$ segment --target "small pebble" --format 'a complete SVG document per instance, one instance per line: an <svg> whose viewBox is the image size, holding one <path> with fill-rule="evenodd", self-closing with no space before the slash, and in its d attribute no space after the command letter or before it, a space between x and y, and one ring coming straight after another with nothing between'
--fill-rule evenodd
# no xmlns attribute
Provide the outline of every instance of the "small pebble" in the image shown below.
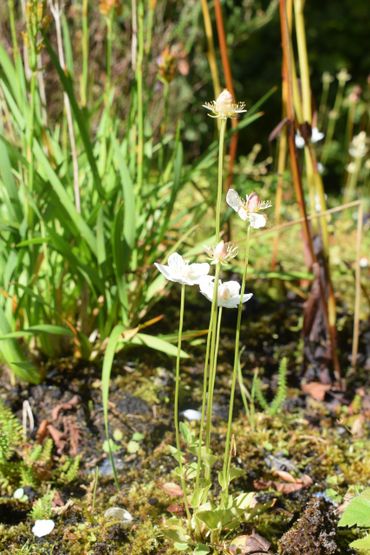
<svg viewBox="0 0 370 555"><path fill-rule="evenodd" d="M199 411L192 409L186 409L186 410L182 412L182 414L187 420L192 421L200 421L201 419L201 414Z"/></svg>
<svg viewBox="0 0 370 555"><path fill-rule="evenodd" d="M51 533L53 530L55 526L55 522L52 520L36 520L34 525L32 529L32 531L35 536L39 538L43 537Z"/></svg>
<svg viewBox="0 0 370 555"><path fill-rule="evenodd" d="M133 521L133 517L126 509L119 507L110 507L105 511L104 516L105 518L118 521L123 524L127 526L130 525Z"/></svg>
<svg viewBox="0 0 370 555"><path fill-rule="evenodd" d="M18 488L18 489L14 491L13 496L16 499L22 499L25 493L23 488Z"/></svg>

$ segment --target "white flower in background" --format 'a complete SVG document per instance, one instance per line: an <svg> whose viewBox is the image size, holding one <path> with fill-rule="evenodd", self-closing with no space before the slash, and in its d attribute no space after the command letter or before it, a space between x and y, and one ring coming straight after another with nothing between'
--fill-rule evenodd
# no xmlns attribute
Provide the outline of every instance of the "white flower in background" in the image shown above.
<svg viewBox="0 0 370 555"><path fill-rule="evenodd" d="M245 102L240 102L236 103L231 93L225 88L220 95L219 95L215 101L207 102L202 106L211 112L210 117L224 119L237 117L238 113L243 113L247 111L245 108Z"/></svg>
<svg viewBox="0 0 370 555"><path fill-rule="evenodd" d="M346 169L349 174L353 174L356 170L356 166L355 161L354 163L353 161L349 163L346 167Z"/></svg>
<svg viewBox="0 0 370 555"><path fill-rule="evenodd" d="M359 261L359 264L360 268L365 268L369 267L369 262L368 258L364 257L361 257Z"/></svg>
<svg viewBox="0 0 370 555"><path fill-rule="evenodd" d="M323 175L325 171L325 167L321 162L317 162L317 169L320 175Z"/></svg>
<svg viewBox="0 0 370 555"><path fill-rule="evenodd" d="M194 285L198 284L200 279L208 274L211 266L207 263L195 263L191 264L183 259L183 257L177 253L172 253L168 259L168 265L164 265L157 263L154 264L160 272L170 281L186 285Z"/></svg>
<svg viewBox="0 0 370 555"><path fill-rule="evenodd" d="M220 279L217 291L217 305L227 308L236 308L239 306L241 298L240 291L241 285L236 281L232 281L222 282ZM206 276L200 280L199 287L201 292L208 300L212 302L214 289L214 277L210 276ZM242 301L244 303L248 301L254 294L244 294Z"/></svg>
<svg viewBox="0 0 370 555"><path fill-rule="evenodd" d="M367 151L366 140L367 139L365 131L361 131L358 135L354 136L350 144L349 153L353 158L362 158L366 155Z"/></svg>
<svg viewBox="0 0 370 555"><path fill-rule="evenodd" d="M52 520L36 520L34 525L32 529L32 531L35 536L39 538L43 537L51 533L53 530L55 526L55 522Z"/></svg>
<svg viewBox="0 0 370 555"><path fill-rule="evenodd" d="M351 75L350 75L345 67L338 72L336 76L339 83L343 86L345 83L351 79Z"/></svg>
<svg viewBox="0 0 370 555"><path fill-rule="evenodd" d="M272 206L270 201L260 201L258 195L253 192L246 196L246 201L242 200L238 193L234 189L229 189L226 196L226 202L233 210L237 212L240 217L243 221L249 221L250 227L257 229L265 227L267 220L266 215L258 213L261 211L271 207Z"/></svg>
<svg viewBox="0 0 370 555"><path fill-rule="evenodd" d="M211 260L211 264L226 264L237 255L238 249L232 242L225 243L222 239L215 247L205 246L205 250L207 254Z"/></svg>
<svg viewBox="0 0 370 555"><path fill-rule="evenodd" d="M311 138L310 140L312 144L316 143L322 140L325 136L317 127L313 127L311 133ZM295 136L295 141L296 147L300 149L304 148L306 142L298 130Z"/></svg>

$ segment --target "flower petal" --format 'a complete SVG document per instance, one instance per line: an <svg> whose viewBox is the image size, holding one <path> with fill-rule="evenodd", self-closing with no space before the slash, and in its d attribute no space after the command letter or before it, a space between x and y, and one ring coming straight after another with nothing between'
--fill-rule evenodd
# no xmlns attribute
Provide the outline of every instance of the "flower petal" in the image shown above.
<svg viewBox="0 0 370 555"><path fill-rule="evenodd" d="M210 271L210 267L209 263L194 263L189 265L188 272L188 278L194 281L194 284L199 282L199 278L200 279L204 276L208 275L209 271Z"/></svg>
<svg viewBox="0 0 370 555"><path fill-rule="evenodd" d="M185 266L186 264L182 256L175 252L171 254L168 258L168 266L172 269L170 270L174 270L177 272L181 272Z"/></svg>
<svg viewBox="0 0 370 555"><path fill-rule="evenodd" d="M55 522L52 520L46 519L44 520L36 520L34 526L32 527L32 531L33 533L36 537L40 538L47 535L51 533L55 526Z"/></svg>
<svg viewBox="0 0 370 555"><path fill-rule="evenodd" d="M265 227L265 226L267 222L267 217L262 214L254 213L252 213L248 215L249 223L250 221L250 226L255 229L259 229Z"/></svg>
<svg viewBox="0 0 370 555"><path fill-rule="evenodd" d="M178 281L177 276L175 276L173 272L169 266L160 264L158 263L154 263L154 264L159 271L163 274L166 279L173 282L177 282Z"/></svg>
<svg viewBox="0 0 370 555"><path fill-rule="evenodd" d="M241 286L240 283L234 280L229 280L231 281L223 282L222 287L228 291L228 296L230 297L234 297L237 295L239 295Z"/></svg>

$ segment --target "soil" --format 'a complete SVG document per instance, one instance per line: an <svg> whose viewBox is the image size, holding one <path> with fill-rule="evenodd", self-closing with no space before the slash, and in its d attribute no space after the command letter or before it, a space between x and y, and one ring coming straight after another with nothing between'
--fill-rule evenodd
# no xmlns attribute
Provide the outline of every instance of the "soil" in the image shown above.
<svg viewBox="0 0 370 555"><path fill-rule="evenodd" d="M28 401L34 420L32 429L28 426L27 439L13 457L15 463L23 458L26 449L51 437L53 441L52 457L37 468L37 481L23 491L28 499L16 500L13 496L17 483L1 484L0 513L0 553L71 554L121 554L140 555L176 553L160 531L163 520L173 515L182 516L184 509L181 500L168 485L178 481L173 471L176 466L167 446L174 444L172 405L174 385L173 360L156 352L133 348L117 354L113 369L110 393L110 429L114 439L114 459L120 485L117 490L106 450L101 395L101 365L66 359L47 363L45 383L34 386L11 386L5 372L0 385L1 397L22 422L24 403ZM302 355L299 321L302 306L299 299L290 294L289 300L271 305L271 301L252 301L248 307L249 316L241 334L246 347L241 356L245 384L250 387L254 372L259 368L266 396L270 400L276 388L278 366L282 356L288 355L288 394L278 414L271 418L257 405L253 426L244 413L241 398L237 395L234 426L235 464L246 472L232 484L235 491L256 491L260 510L252 521L241 525L237 535L258 534L271 545L264 553L278 553L288 555L350 554L349 542L356 537L352 531L336 529L341 502L349 487L368 483L370 478L369 429L370 399L366 392L369 378L365 371L369 364L365 341L367 330L362 330L359 369L356 374L347 373L347 388L345 392L329 388L304 393L300 386ZM216 387L214 423L214 452L220 450L224 442L232 362L235 313L226 310ZM204 339L198 337L191 343L183 346L193 356L183 361L180 412L190 408L199 410L202 383ZM49 489L54 491L53 505L55 528L51 535L38 539L31 532L33 521L29 513L33 502ZM208 324L207 305L199 305L190 297L188 301L185 329L205 329ZM174 292L164 303L166 317L152 333L174 331L170 325L177 320L177 298ZM348 367L351 325L350 318L343 315L340 339L342 367ZM133 516L132 522L118 521L103 515L109 507L123 507ZM79 471L70 482L63 478L60 467L80 457ZM212 546L215 553L237 553L230 545L232 538L228 536L222 544ZM190 427L197 429L197 422L189 422Z"/></svg>

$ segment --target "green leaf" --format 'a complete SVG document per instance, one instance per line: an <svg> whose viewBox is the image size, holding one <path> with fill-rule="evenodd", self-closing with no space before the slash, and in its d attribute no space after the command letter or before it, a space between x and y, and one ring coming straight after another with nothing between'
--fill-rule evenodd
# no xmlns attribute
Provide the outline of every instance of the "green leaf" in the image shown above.
<svg viewBox="0 0 370 555"><path fill-rule="evenodd" d="M81 215L77 211L72 200L66 191L65 187L54 170L51 166L43 150L38 143L34 140L34 152L48 179L51 186L55 192L66 211L83 238L89 246L94 255L96 252L96 240L94 234Z"/></svg>
<svg viewBox="0 0 370 555"><path fill-rule="evenodd" d="M184 551L188 550L189 546L188 543L176 542L174 542L174 547L179 551Z"/></svg>
<svg viewBox="0 0 370 555"><path fill-rule="evenodd" d="M113 329L110 335L104 356L102 371L102 391L103 413L105 430L106 440L108 442L109 452L109 456L117 488L119 490L118 477L116 471L112 450L110 449L109 426L108 414L109 406L109 392L111 371L116 349L124 329L123 325L116 325Z"/></svg>
<svg viewBox="0 0 370 555"><path fill-rule="evenodd" d="M150 348L164 353L170 356L177 356L177 347L166 341L157 337L150 335L142 333L137 333L134 337L129 340L130 344L141 345L145 346ZM180 353L181 358L188 358L189 355L185 352L182 349Z"/></svg>
<svg viewBox="0 0 370 555"><path fill-rule="evenodd" d="M367 488L359 495L353 498L348 505L344 511L341 518L337 525L342 527L347 526L370 527L370 488Z"/></svg>
<svg viewBox="0 0 370 555"><path fill-rule="evenodd" d="M193 552L193 555L208 555L210 552L210 548L204 544L197 544Z"/></svg>
<svg viewBox="0 0 370 555"><path fill-rule="evenodd" d="M0 355L5 361L10 368L14 375L23 380L35 384L40 383L41 377L39 370L29 361L25 357L20 347L14 339L6 339L0 342ZM7 335L11 333L11 327L6 314L2 307L0 305L0 333L3 335Z"/></svg>
<svg viewBox="0 0 370 555"><path fill-rule="evenodd" d="M200 511L196 513L197 518L203 522L210 530L223 529L233 529L239 522L237 517L231 509L215 509L213 510Z"/></svg>
<svg viewBox="0 0 370 555"><path fill-rule="evenodd" d="M184 422L180 422L180 431L182 436L187 444L189 445L193 444L194 440L194 437L188 425Z"/></svg>
<svg viewBox="0 0 370 555"><path fill-rule="evenodd" d="M102 186L95 159L91 142L85 124L86 119L82 111L79 107L74 92L73 82L70 77L64 72L59 63L58 58L45 34L44 36L45 45L54 66L58 74L64 90L68 96L76 123L79 129L81 139L84 145L85 152L92 172L95 187L98 192L100 197L105 198L105 192Z"/></svg>
<svg viewBox="0 0 370 555"><path fill-rule="evenodd" d="M120 175L124 201L124 222L123 231L125 240L130 250L134 250L136 235L136 227L135 216L136 212L135 203L135 194L134 187L129 170L125 162L123 154L116 142L115 147L115 159Z"/></svg>
<svg viewBox="0 0 370 555"><path fill-rule="evenodd" d="M63 327L61 326L45 324L41 324L39 325L31 326L27 329L9 333L5 335L0 335L0 340L5 340L11 338L16 338L25 337L29 335L33 335L39 333L45 333L54 335L69 336L73 336L72 331L68 328Z"/></svg>
<svg viewBox="0 0 370 555"><path fill-rule="evenodd" d="M370 553L370 534L364 537L365 538L358 539L350 543L350 547L351 547L359 551L365 555L369 555Z"/></svg>

